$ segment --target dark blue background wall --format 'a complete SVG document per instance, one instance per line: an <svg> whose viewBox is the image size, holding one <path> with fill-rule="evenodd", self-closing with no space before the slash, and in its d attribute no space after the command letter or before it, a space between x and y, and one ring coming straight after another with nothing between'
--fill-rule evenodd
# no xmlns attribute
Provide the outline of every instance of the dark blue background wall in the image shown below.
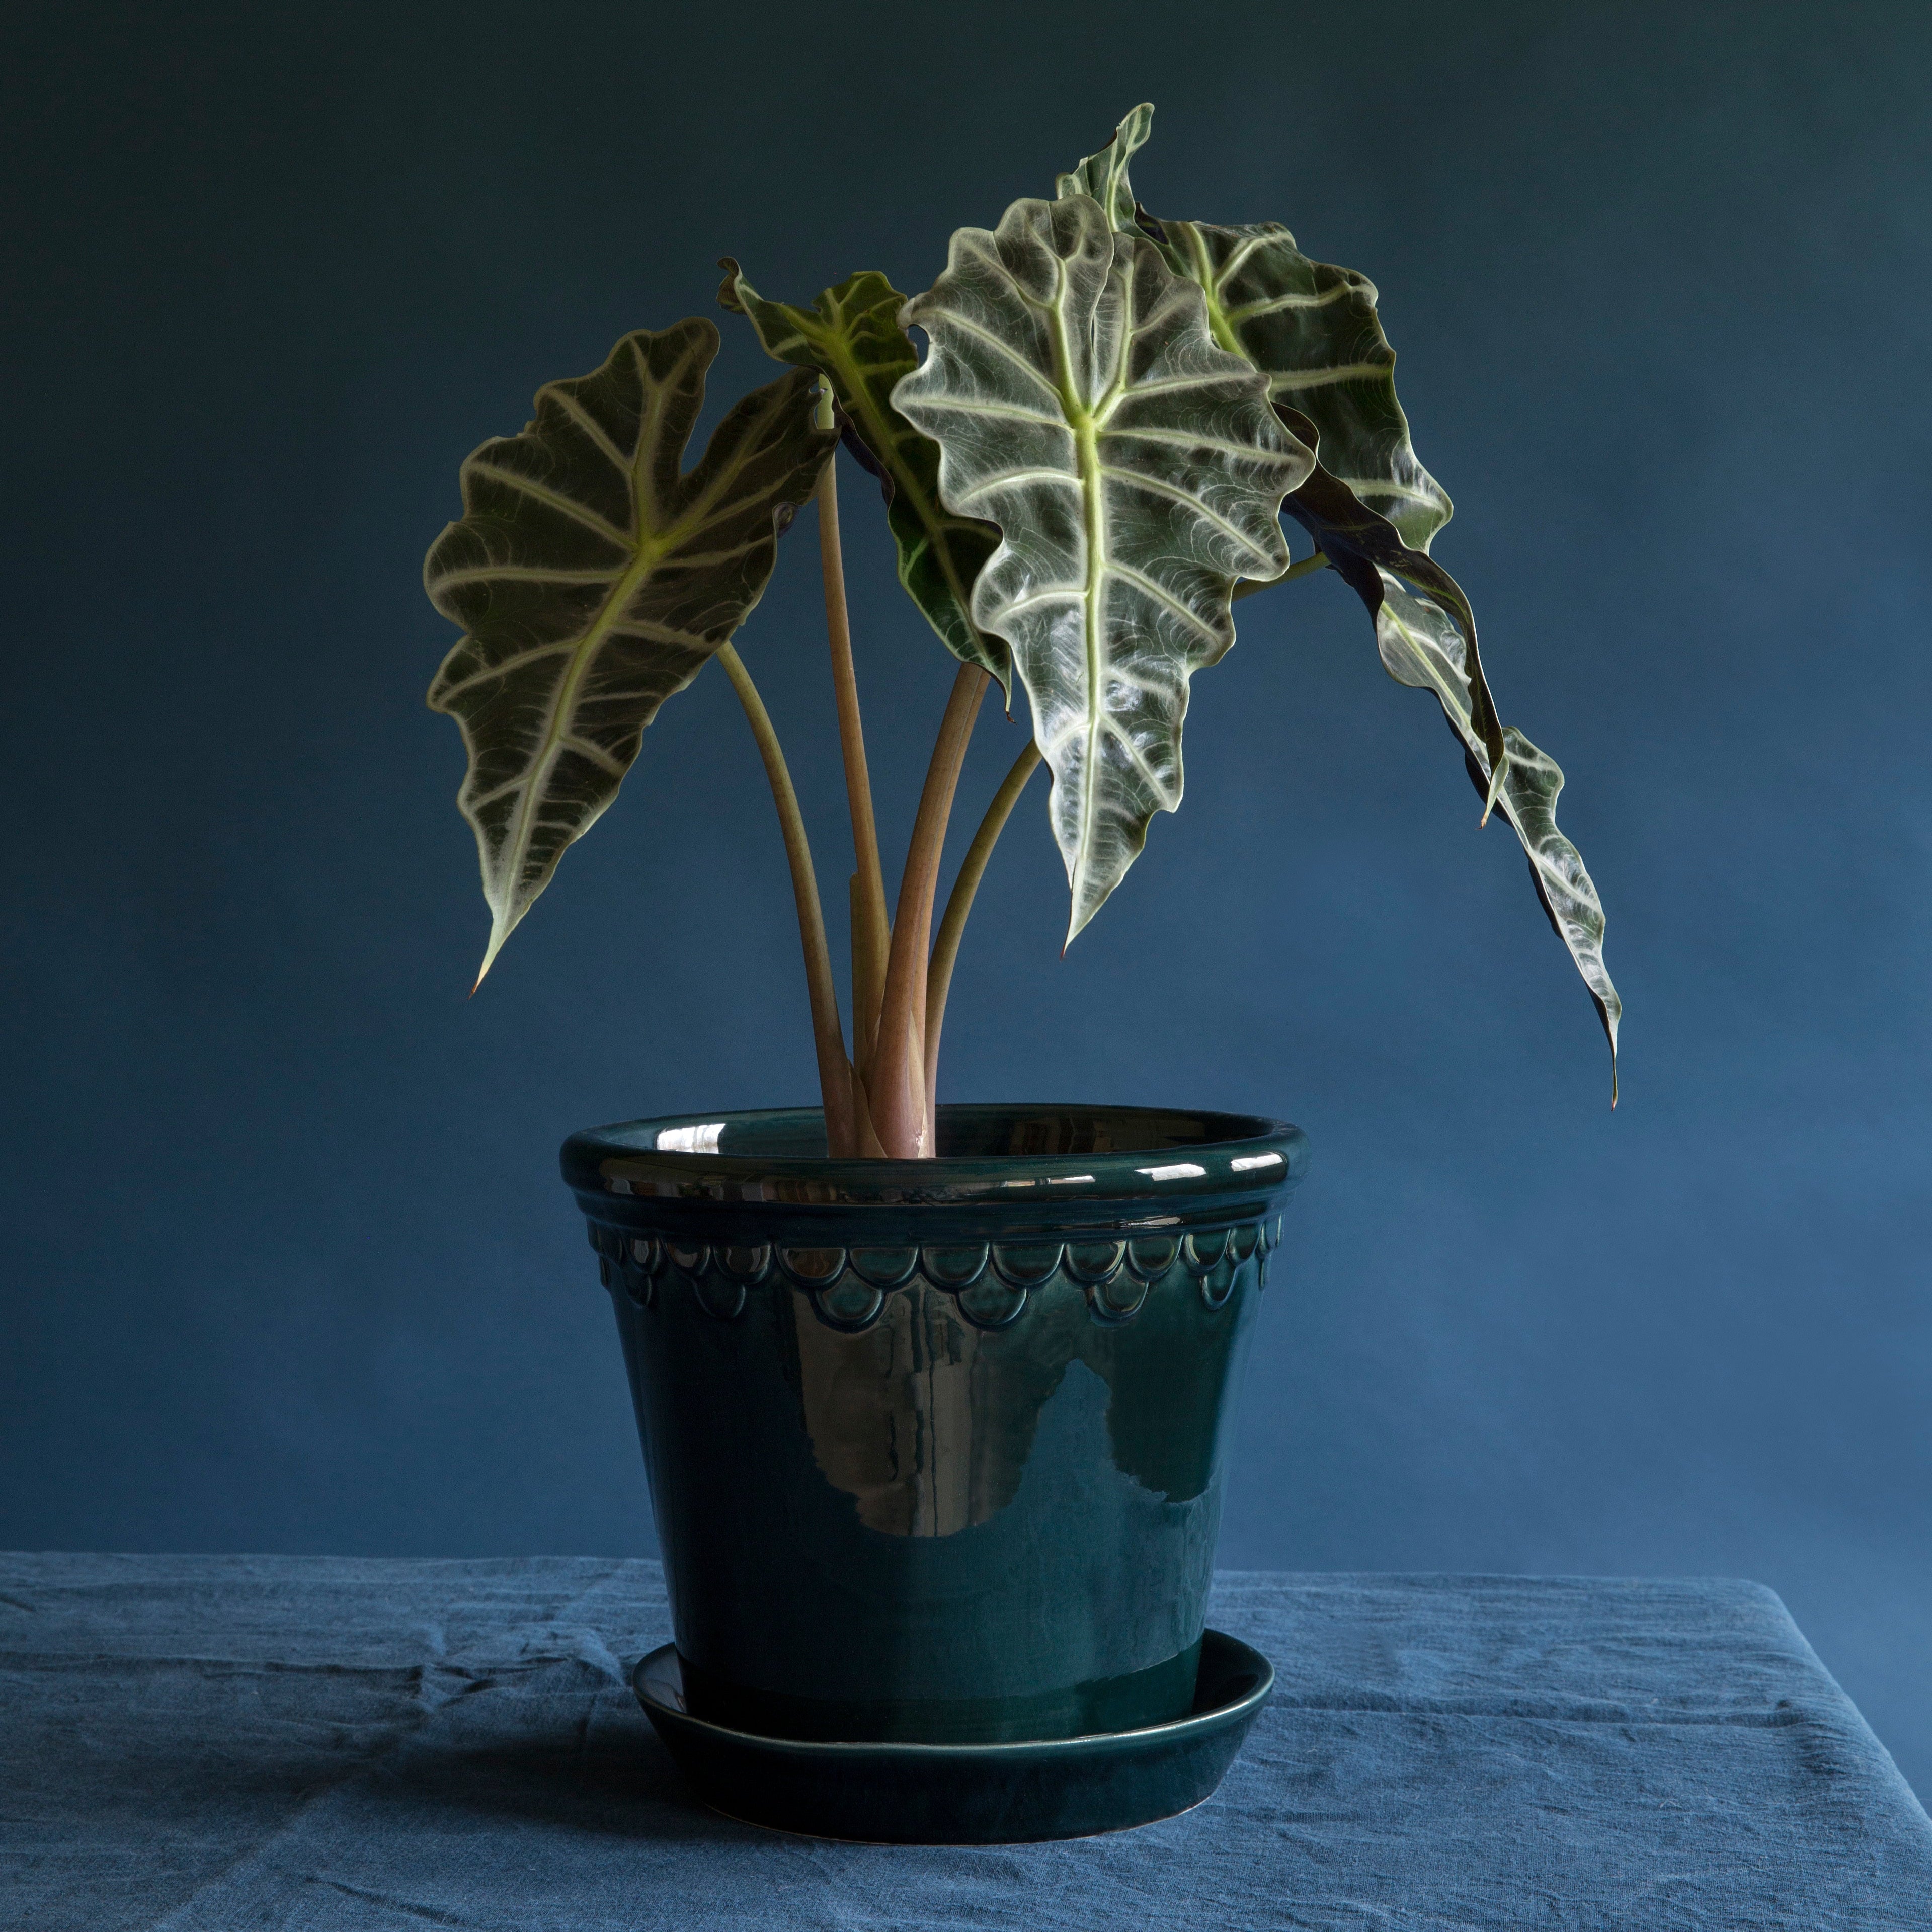
<svg viewBox="0 0 1932 1932"><path fill-rule="evenodd" d="M1564 815L1610 908L1610 962L1629 1005L1624 1103L1613 1117L1600 1039L1506 832L1479 833L1454 747L1428 700L1383 676L1365 622L1339 583L1320 578L1242 609L1242 641L1196 686L1186 805L1062 963L1064 879L1030 798L997 860L955 995L947 1089L953 1097L1088 1096L1276 1111L1317 1148L1249 1392L1224 1558L1240 1565L1749 1574L1778 1588L1922 1790L1932 1786L1932 1306L1925 1292L1932 780L1926 757L1930 33L1922 8L362 7L296 10L16 9L1 54L7 242L4 769L11 803L0 908L7 1137L0 1307L0 1544L342 1551L649 1550L652 1532L610 1318L556 1174L567 1130L646 1112L794 1102L812 1092L794 932L769 798L722 676L670 707L617 808L567 861L479 997L464 997L484 932L455 736L422 692L448 640L420 594L420 559L454 506L456 466L484 435L516 429L544 380L593 367L619 334L710 308L714 256L738 254L761 287L798 297L861 265L922 287L952 228L998 213L1101 141L1118 115L1151 96L1161 115L1136 177L1150 206L1220 220L1284 219L1316 255L1366 270L1382 291L1424 460L1461 508L1437 550L1472 593L1504 710L1564 764ZM860 478L848 481L862 671L886 823L902 836L948 678L943 654L898 595ZM808 529L742 641L800 767L827 874L844 865ZM983 726L968 790L990 790L1018 728ZM736 336L718 386L732 393L771 372Z"/></svg>

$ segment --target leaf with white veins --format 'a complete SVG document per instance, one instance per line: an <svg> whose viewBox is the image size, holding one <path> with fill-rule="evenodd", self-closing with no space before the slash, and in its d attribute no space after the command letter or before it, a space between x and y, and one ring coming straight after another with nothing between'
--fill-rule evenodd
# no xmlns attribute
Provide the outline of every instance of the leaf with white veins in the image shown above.
<svg viewBox="0 0 1932 1932"><path fill-rule="evenodd" d="M1181 729L1192 673L1222 656L1234 640L1230 596L1239 578L1277 576L1288 561L1278 517L1282 496L1308 475L1312 460L1267 404L1264 381L1211 339L1200 290L1172 272L1145 237L1115 232L1098 202L1080 193L1056 202L1022 200L1008 210L997 232L964 229L953 236L946 272L901 318L928 332L931 353L892 392L897 408L940 446L940 498L955 512L991 518L1004 535L973 591L974 621L1007 640L1032 704L1036 740L1054 776L1051 814L1072 887L1070 939L1088 922L1142 848L1153 812L1176 808L1182 794Z"/></svg>
<svg viewBox="0 0 1932 1932"><path fill-rule="evenodd" d="M447 656L428 694L430 706L458 719L470 757L458 804L476 833L492 928L478 980L549 880L563 852L610 804L661 704L690 682L759 601L774 565L776 537L812 491L837 434L814 425L814 376L796 370L742 400L720 423L695 470L680 470L719 338L711 322L695 319L626 337L594 374L545 385L524 433L484 443L462 466L464 517L447 527L425 560L424 585L436 608L466 632Z"/></svg>
<svg viewBox="0 0 1932 1932"><path fill-rule="evenodd" d="M1600 898L1576 847L1557 826L1555 808L1565 780L1561 768L1513 726L1504 729L1508 762L1498 803L1517 835L1528 860L1532 883L1553 928L1569 952L1597 1009L1612 1052L1612 1106L1617 1098L1617 1049L1622 1004L1603 958L1605 919ZM1379 653L1390 675L1405 684L1436 692L1464 748L1466 764L1479 797L1490 794L1490 771L1486 748L1472 728L1462 634L1450 615L1385 572L1378 572L1383 596L1374 614Z"/></svg>
<svg viewBox="0 0 1932 1932"><path fill-rule="evenodd" d="M1417 460L1393 380L1396 358L1376 314L1377 291L1366 276L1304 257L1287 228L1275 223L1232 226L1156 219L1138 206L1129 180L1129 161L1150 134L1153 109L1143 103L1120 124L1114 141L1060 181L1062 194L1083 180L1107 182L1116 226L1132 225L1156 242L1170 267L1202 288L1214 339L1266 376L1271 400L1304 413L1318 428L1325 468L1366 506L1380 511L1412 550L1423 553L1452 513L1449 497ZM1500 719L1488 688L1472 624L1466 634L1474 716L1490 761L1498 768L1507 763Z"/></svg>
<svg viewBox="0 0 1932 1932"><path fill-rule="evenodd" d="M1112 142L1059 180L1060 193L1090 193L1110 208L1116 227L1149 234L1173 269L1202 286L1215 339L1268 376L1271 399L1300 410L1319 426L1327 467L1395 525L1409 547L1424 551L1452 514L1448 496L1417 460L1392 377L1396 358L1376 315L1377 290L1368 278L1351 269L1315 262L1300 254L1289 230L1277 223L1228 226L1156 219L1138 207L1129 177L1129 162L1150 135L1154 108L1143 103L1121 122Z"/></svg>
<svg viewBox="0 0 1932 1932"><path fill-rule="evenodd" d="M1459 584L1426 551L1452 512L1448 496L1417 460L1392 376L1396 358L1376 316L1375 286L1354 271L1310 261L1280 224L1228 226L1156 219L1137 204L1129 178L1129 161L1150 136L1153 109L1142 104L1120 122L1113 142L1059 181L1061 194L1104 192L1114 225L1148 236L1172 268L1202 287L1214 339L1263 374L1284 422L1319 456L1315 470L1283 504L1369 608L1384 667L1401 682L1436 692L1486 807L1500 805L1523 844L1538 895L1594 1001L1612 1052L1613 1094L1620 1002L1603 962L1603 909L1577 850L1556 828L1553 808L1564 779L1559 767L1516 730L1502 726L1484 674L1472 610Z"/></svg>
<svg viewBox="0 0 1932 1932"><path fill-rule="evenodd" d="M1319 434L1307 417L1284 410L1288 427L1318 452L1314 474L1288 498L1286 508L1314 534L1331 565L1363 600L1374 622L1379 655L1390 675L1403 685L1434 692L1464 752L1466 765L1480 797L1491 796L1489 748L1476 722L1470 664L1474 626L1466 601L1452 577L1433 560L1406 548L1393 525L1365 506L1322 464ZM1578 849L1557 827L1554 808L1565 780L1559 766L1513 727L1503 729L1508 758L1496 801L1522 842L1534 886L1553 928L1568 950L1594 1003L1612 1051L1613 1106L1621 1002L1603 960L1605 914Z"/></svg>
<svg viewBox="0 0 1932 1932"><path fill-rule="evenodd" d="M1404 558L1426 559L1428 544L1451 514L1448 496L1416 459L1392 378L1395 358L1376 316L1374 286L1354 272L1309 261L1278 224L1232 229L1179 221L1158 223L1168 260L1202 286L1216 339L1246 358L1268 379L1271 399L1314 424L1329 484L1346 488L1350 501L1396 532ZM1490 764L1506 765L1504 730L1483 670L1473 616L1458 589L1451 606L1463 622L1473 717ZM1429 596L1439 588L1430 575L1396 560L1390 566ZM1286 506L1320 542L1318 520Z"/></svg>
<svg viewBox="0 0 1932 1932"><path fill-rule="evenodd" d="M821 293L811 310L767 300L752 287L733 259L725 257L720 304L749 319L766 352L777 360L816 370L826 376L860 447L854 453L882 479L902 584L953 655L987 670L1010 696L1010 660L1004 642L977 629L970 614L972 584L999 542L1000 532L988 523L952 514L939 500L939 448L892 406L893 386L917 366L917 352L898 321L907 298L878 272L862 272Z"/></svg>

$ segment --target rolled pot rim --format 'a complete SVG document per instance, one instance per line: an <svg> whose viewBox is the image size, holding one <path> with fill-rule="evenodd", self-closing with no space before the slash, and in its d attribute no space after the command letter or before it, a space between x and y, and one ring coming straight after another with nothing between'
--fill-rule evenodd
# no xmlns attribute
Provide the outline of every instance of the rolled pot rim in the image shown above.
<svg viewBox="0 0 1932 1932"><path fill-rule="evenodd" d="M1204 1110L1040 1102L942 1106L938 1111L940 1155L925 1160L832 1157L806 1149L824 1144L822 1115L816 1107L666 1114L588 1129L570 1136L560 1151L564 1180L586 1204L598 1198L839 1208L989 1205L1079 1210L1131 1202L1181 1210L1246 1196L1256 1205L1295 1186L1307 1168L1308 1140L1300 1128L1267 1117Z"/></svg>

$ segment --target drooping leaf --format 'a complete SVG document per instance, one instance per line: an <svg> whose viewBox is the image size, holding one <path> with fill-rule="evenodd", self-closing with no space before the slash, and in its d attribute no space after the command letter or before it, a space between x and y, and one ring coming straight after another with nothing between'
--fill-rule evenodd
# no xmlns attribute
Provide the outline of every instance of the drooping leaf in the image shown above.
<svg viewBox="0 0 1932 1932"><path fill-rule="evenodd" d="M476 832L492 928L482 972L548 882L563 851L609 806L662 701L688 684L760 599L774 565L776 537L812 491L837 434L814 422L814 376L796 370L740 401L718 425L696 468L680 472L719 336L710 321L695 319L626 337L594 374L548 384L536 394L535 418L520 434L486 442L462 466L463 519L448 526L427 556L424 585L438 610L466 628L434 680L428 702L458 719L471 760L458 803Z"/></svg>
<svg viewBox="0 0 1932 1932"><path fill-rule="evenodd" d="M1351 487L1326 467L1327 439L1313 418L1279 402L1275 407L1286 425L1316 456L1316 465L1310 477L1284 500L1283 512L1304 530L1319 550L1359 592L1362 582L1351 566L1366 565L1403 580L1450 613L1463 633L1465 662L1475 662L1476 626L1468 599L1454 577L1432 556L1407 544L1396 526L1363 501ZM1489 744L1472 680L1470 708L1487 758Z"/></svg>
<svg viewBox="0 0 1932 1932"><path fill-rule="evenodd" d="M1392 378L1395 358L1376 316L1374 285L1353 271L1313 262L1300 254L1288 230L1275 224L1234 228L1175 220L1158 224L1168 259L1202 286L1217 341L1243 355L1268 378L1272 400L1315 424L1329 478L1394 530L1406 555L1426 559L1428 544L1450 516L1450 499L1416 459ZM1503 728L1484 672L1473 619L1459 590L1454 606L1466 623L1465 640L1475 725L1491 763L1506 765Z"/></svg>
<svg viewBox="0 0 1932 1932"><path fill-rule="evenodd" d="M1491 766L1487 745L1476 722L1470 662L1474 627L1466 600L1451 577L1432 560L1405 546L1394 526L1365 505L1321 462L1319 434L1307 417L1283 410L1288 425L1318 452L1315 472L1288 500L1285 508L1313 536L1331 565L1362 599L1373 620L1379 654L1390 675L1404 685L1434 692L1464 751L1466 766L1480 796L1491 795ZM1603 960L1605 914L1578 849L1558 828L1554 811L1564 776L1556 763L1514 728L1504 728L1508 760L1496 802L1522 843L1538 896L1591 994L1611 1047L1614 1097L1621 1002Z"/></svg>
<svg viewBox="0 0 1932 1932"><path fill-rule="evenodd" d="M865 271L822 292L810 310L767 300L752 287L734 261L727 256L718 300L728 310L746 316L772 358L824 374L858 442L854 452L883 482L902 584L954 656L988 671L1010 695L1010 661L1004 642L978 629L970 615L972 585L999 542L999 531L988 523L950 513L939 498L939 448L902 416L890 400L895 384L917 367L917 352L898 320L906 299L880 273Z"/></svg>
<svg viewBox="0 0 1932 1932"><path fill-rule="evenodd" d="M1298 408L1320 426L1324 448L1335 454L1337 478L1392 523L1412 548L1424 551L1452 514L1450 499L1417 458L1393 380L1396 357L1376 314L1377 290L1364 275L1303 256L1288 230L1274 223L1230 227L1176 220L1160 223L1169 260L1202 286L1216 340L1242 354L1268 377L1271 399Z"/></svg>
<svg viewBox="0 0 1932 1932"><path fill-rule="evenodd" d="M1138 205L1129 179L1129 162L1150 134L1152 108L1143 104L1121 122L1112 142L1060 182L1063 194L1105 182L1112 219L1152 238L1171 268L1202 287L1215 339L1263 374L1285 421L1320 458L1316 470L1283 505L1369 606L1384 664L1400 681L1436 691L1489 810L1500 805L1524 844L1537 892L1597 1005L1615 1057L1620 1003L1602 962L1603 910L1577 850L1556 829L1553 807L1564 779L1555 763L1500 720L1484 673L1472 608L1454 579L1426 554L1452 511L1448 495L1418 460L1393 382L1395 356L1379 324L1374 284L1354 271L1310 261L1279 224L1231 226L1157 219ZM1414 640L1426 635L1436 640L1426 652Z"/></svg>
<svg viewBox="0 0 1932 1932"><path fill-rule="evenodd" d="M1231 226L1155 218L1137 206L1128 178L1129 160L1150 134L1152 108L1143 104L1121 122L1113 142L1061 182L1099 177L1112 184L1117 220L1122 208L1160 248L1169 266L1202 288L1215 340L1266 376L1272 400L1304 413L1319 429L1324 467L1366 506L1379 509L1410 549L1423 554L1452 513L1449 497L1417 460L1394 382L1394 355L1376 316L1377 290L1365 276L1304 257L1288 230L1277 223ZM1508 763L1501 721L1487 685L1472 622L1465 634L1475 720L1490 763L1499 771Z"/></svg>
<svg viewBox="0 0 1932 1932"><path fill-rule="evenodd" d="M1267 405L1264 382L1210 338L1200 290L1172 273L1146 238L1114 231L1099 204L1083 193L1055 202L1020 200L994 232L964 229L953 236L946 272L901 318L928 332L931 353L892 392L898 409L940 446L940 496L955 512L992 518L1004 536L973 591L975 623L1006 638L1031 702L1036 742L1054 776L1051 814L1072 887L1071 938L1091 918L1142 849L1153 812L1178 807L1182 793L1181 728L1192 673L1219 658L1234 641L1230 596L1238 578L1278 575L1288 560L1278 519L1282 496L1307 475L1312 460Z"/></svg>

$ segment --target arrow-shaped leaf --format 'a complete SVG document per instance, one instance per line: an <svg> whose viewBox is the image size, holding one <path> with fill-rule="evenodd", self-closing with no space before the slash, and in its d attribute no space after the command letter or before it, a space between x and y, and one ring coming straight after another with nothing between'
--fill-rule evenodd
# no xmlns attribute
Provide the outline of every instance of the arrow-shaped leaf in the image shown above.
<svg viewBox="0 0 1932 1932"><path fill-rule="evenodd" d="M1004 536L973 591L974 621L1007 640L1031 702L1036 742L1054 776L1051 813L1072 892L1070 939L1092 917L1143 847L1152 813L1178 807L1183 791L1180 735L1191 674L1222 656L1234 639L1229 599L1238 579L1278 575L1288 560L1278 519L1281 498L1308 474L1311 460L1267 405L1264 381L1210 338L1201 291L1172 272L1145 237L1115 232L1099 203L1082 193L1058 202L1018 201L994 232L964 229L952 237L947 271L901 318L928 333L932 352L892 392L896 406L940 446L940 495L954 512L992 518Z"/></svg>
<svg viewBox="0 0 1932 1932"><path fill-rule="evenodd" d="M917 352L898 321L906 299L880 273L865 271L822 292L810 310L767 300L752 287L734 261L727 256L719 302L750 320L768 355L824 374L860 445L862 460L882 478L902 584L949 650L963 662L980 665L1010 692L1010 662L1004 641L981 632L970 617L971 586L999 542L999 531L988 523L952 514L940 500L938 446L900 414L890 400L895 384L917 367Z"/></svg>
<svg viewBox="0 0 1932 1932"><path fill-rule="evenodd" d="M1271 400L1304 413L1318 426L1326 469L1367 506L1379 508L1411 549L1422 553L1452 513L1449 497L1417 460L1394 383L1395 354L1379 324L1374 284L1354 271L1313 262L1300 254L1289 230L1276 223L1234 226L1155 219L1138 207L1128 178L1128 161L1150 134L1152 107L1143 104L1120 124L1114 141L1060 183L1096 178L1110 184L1116 221L1123 209L1156 242L1171 268L1202 288L1214 339L1266 376ZM1474 717L1490 762L1499 769L1507 763L1501 721L1487 686L1472 623L1466 634Z"/></svg>
<svg viewBox="0 0 1932 1932"><path fill-rule="evenodd" d="M695 470L680 471L719 335L706 320L627 335L594 374L548 384L537 393L535 418L521 434L485 442L462 466L464 517L447 527L427 556L424 584L436 608L466 632L442 663L428 702L458 719L471 761L458 803L476 832L492 928L482 971L549 881L562 853L610 805L663 700L688 684L758 602L773 567L776 536L811 493L837 432L814 426L814 376L798 370L742 399L721 422Z"/></svg>
<svg viewBox="0 0 1932 1932"><path fill-rule="evenodd" d="M1554 806L1564 778L1554 762L1500 721L1483 670L1472 610L1456 580L1426 553L1452 512L1448 496L1417 460L1393 380L1395 356L1376 316L1375 286L1354 271L1310 261L1280 224L1228 226L1154 218L1137 204L1129 178L1129 161L1150 134L1152 108L1143 104L1120 123L1113 142L1059 181L1060 194L1102 194L1114 225L1148 236L1173 270L1202 287L1214 339L1262 373L1286 422L1321 458L1315 470L1283 505L1369 606L1384 666L1401 682L1436 692L1488 808L1500 804L1524 845L1538 893L1598 1006L1615 1059L1620 1003L1603 963L1604 913L1579 853L1556 827Z"/></svg>

